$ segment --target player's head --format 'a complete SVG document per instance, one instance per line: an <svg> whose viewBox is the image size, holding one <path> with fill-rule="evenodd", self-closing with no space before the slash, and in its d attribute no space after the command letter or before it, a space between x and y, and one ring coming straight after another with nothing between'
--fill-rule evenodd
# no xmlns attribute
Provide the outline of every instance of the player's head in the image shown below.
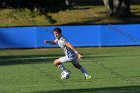
<svg viewBox="0 0 140 93"><path fill-rule="evenodd" d="M59 32L57 33L61 34L61 29L58 27L57 27L53 29L53 32Z"/></svg>
<svg viewBox="0 0 140 93"><path fill-rule="evenodd" d="M61 35L61 29L57 27L53 29L54 36L58 39L60 39Z"/></svg>

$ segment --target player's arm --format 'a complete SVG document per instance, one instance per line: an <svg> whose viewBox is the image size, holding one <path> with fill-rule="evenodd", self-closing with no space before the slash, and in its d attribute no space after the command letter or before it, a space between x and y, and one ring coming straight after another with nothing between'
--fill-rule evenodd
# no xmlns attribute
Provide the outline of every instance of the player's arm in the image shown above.
<svg viewBox="0 0 140 93"><path fill-rule="evenodd" d="M44 43L53 44L51 45L56 45L56 42L55 41L51 41L45 40Z"/></svg>
<svg viewBox="0 0 140 93"><path fill-rule="evenodd" d="M77 54L79 60L80 59L84 57L78 52L78 51L71 43L67 42L66 41L66 46L70 48Z"/></svg>

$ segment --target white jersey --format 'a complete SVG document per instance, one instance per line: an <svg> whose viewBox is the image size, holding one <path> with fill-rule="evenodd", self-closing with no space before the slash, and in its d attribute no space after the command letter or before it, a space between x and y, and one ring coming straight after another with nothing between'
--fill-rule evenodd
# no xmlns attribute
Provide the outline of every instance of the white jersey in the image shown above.
<svg viewBox="0 0 140 93"><path fill-rule="evenodd" d="M61 38L59 40L57 39L53 42L55 42L59 45L64 52L67 57L70 58L76 58L76 55L74 51L70 48L66 46L66 42L68 42L62 35Z"/></svg>

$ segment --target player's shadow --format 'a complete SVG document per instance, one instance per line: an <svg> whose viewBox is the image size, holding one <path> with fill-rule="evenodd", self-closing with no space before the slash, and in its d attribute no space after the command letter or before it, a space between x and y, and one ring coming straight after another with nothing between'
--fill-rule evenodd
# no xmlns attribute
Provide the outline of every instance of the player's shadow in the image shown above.
<svg viewBox="0 0 140 93"><path fill-rule="evenodd" d="M57 54L53 55L54 54L50 55L28 55L16 56L12 55L6 56L0 56L0 66L9 65L13 65L28 64L37 64L46 63L53 62L55 59L61 57L59 56L63 56L61 54Z"/></svg>
<svg viewBox="0 0 140 93"><path fill-rule="evenodd" d="M140 93L140 86L128 86L124 87L112 87L98 88L92 88L78 89L70 89L60 90L46 91L32 92L30 93Z"/></svg>

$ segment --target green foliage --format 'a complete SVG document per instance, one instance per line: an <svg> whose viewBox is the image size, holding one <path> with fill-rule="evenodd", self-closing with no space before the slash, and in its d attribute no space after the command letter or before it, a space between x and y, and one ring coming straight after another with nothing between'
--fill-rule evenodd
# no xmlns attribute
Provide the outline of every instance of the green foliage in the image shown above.
<svg viewBox="0 0 140 93"><path fill-rule="evenodd" d="M17 20L21 20L21 18L23 18L27 19L32 18L38 15L37 13L33 12L30 10L26 8L24 9L16 9L7 14L7 18L9 18Z"/></svg>
<svg viewBox="0 0 140 93"><path fill-rule="evenodd" d="M5 14L0 14L1 18L0 19L0 23L4 23L2 24L0 24L2 26L17 26L30 25L34 25L38 23L38 21L41 26L42 22L41 24L42 21L44 25L45 24L48 24L50 19L49 19L47 15L39 13L41 12L39 11L31 11L31 10L26 8L24 9L6 9L2 10L4 9L0 10ZM41 22L39 21L41 20Z"/></svg>
<svg viewBox="0 0 140 93"><path fill-rule="evenodd" d="M32 10L32 9L36 7L37 8L41 8L50 9L54 8L52 9L57 9L61 8L62 9L66 7L65 2L65 0L1 0L0 3L0 7L3 8L27 8ZM3 4L4 2L4 6Z"/></svg>

